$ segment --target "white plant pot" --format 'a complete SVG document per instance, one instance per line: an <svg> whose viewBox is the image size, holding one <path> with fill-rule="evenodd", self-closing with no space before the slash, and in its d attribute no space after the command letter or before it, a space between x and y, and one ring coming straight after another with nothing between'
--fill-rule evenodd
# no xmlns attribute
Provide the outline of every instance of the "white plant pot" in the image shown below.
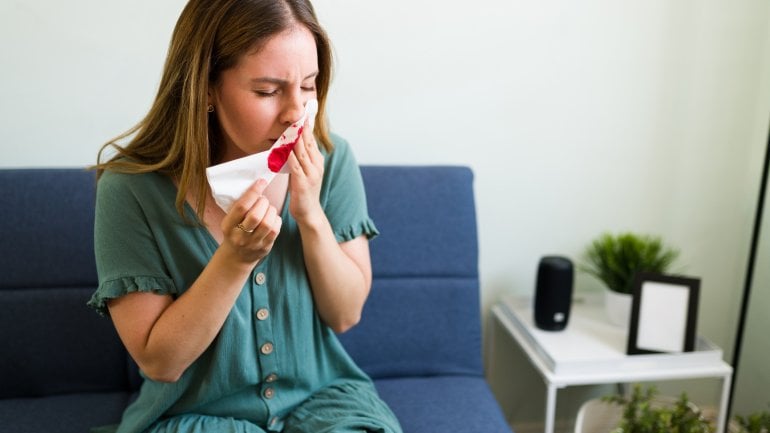
<svg viewBox="0 0 770 433"><path fill-rule="evenodd" d="M605 291L605 311L611 324L628 329L629 326L632 302L632 295L615 292L609 289Z"/></svg>

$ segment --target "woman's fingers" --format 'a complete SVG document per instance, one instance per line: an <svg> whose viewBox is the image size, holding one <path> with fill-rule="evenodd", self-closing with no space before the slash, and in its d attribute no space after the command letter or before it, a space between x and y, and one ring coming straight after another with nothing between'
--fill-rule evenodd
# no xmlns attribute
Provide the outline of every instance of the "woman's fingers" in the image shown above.
<svg viewBox="0 0 770 433"><path fill-rule="evenodd" d="M310 126L310 120L307 119L301 136L294 148L292 153L294 153L298 162L300 162L300 166L305 173L309 175L308 171L318 166L319 162L319 157L322 158L317 143L313 134L313 130Z"/></svg>
<svg viewBox="0 0 770 433"><path fill-rule="evenodd" d="M259 196L253 205L245 214L241 220L236 226L238 228L247 233L252 233L259 228L260 224L265 218L266 214L272 209L273 213L275 213L275 209L270 204L268 199L263 196Z"/></svg>
<svg viewBox="0 0 770 433"><path fill-rule="evenodd" d="M323 173L323 157L315 141L305 140L304 134L303 137L297 144L289 157L290 170L293 175L302 176L311 179L311 182L314 182L321 178Z"/></svg>
<svg viewBox="0 0 770 433"><path fill-rule="evenodd" d="M233 205L223 220L221 230L226 233L243 221L247 213L252 208L262 195L268 183L263 179L259 179L247 189ZM248 230L252 229L252 226L243 226Z"/></svg>
<svg viewBox="0 0 770 433"><path fill-rule="evenodd" d="M250 212L249 218L261 214L255 226L254 231L250 234L249 239L252 243L258 243L268 238L272 234L276 227L280 227L280 223L276 221L281 219L279 218L276 208L268 204L268 206L263 213L261 209L255 208L255 212L252 216Z"/></svg>
<svg viewBox="0 0 770 433"><path fill-rule="evenodd" d="M305 170L302 163L299 158L297 150L298 145L293 152L289 155L287 162L290 166L290 172L294 177L301 176L305 176Z"/></svg>
<svg viewBox="0 0 770 433"><path fill-rule="evenodd" d="M319 164L323 165L323 158L321 154L317 143L312 133L307 133L307 137L303 133L303 141L305 145L305 152L308 158L313 166L318 166Z"/></svg>
<svg viewBox="0 0 770 433"><path fill-rule="evenodd" d="M260 229L264 234L261 239L261 241L264 245L269 247L265 254L269 251L280 232L282 224L282 219L278 214L274 207L271 207L268 215L264 218L257 231L255 231L255 236L261 236Z"/></svg>
<svg viewBox="0 0 770 433"><path fill-rule="evenodd" d="M290 155L290 160L292 155L294 156L297 163L299 164L294 164L291 168L298 169L296 168L302 169L303 173L305 170L305 165L307 165L307 152L305 144L304 135L303 135L296 144L293 150Z"/></svg>
<svg viewBox="0 0 770 433"><path fill-rule="evenodd" d="M280 231L282 220L274 206L262 194L267 184L264 180L259 180L251 187L237 200L223 220L222 225L222 230L225 235L225 242L246 262L255 263L269 253Z"/></svg>

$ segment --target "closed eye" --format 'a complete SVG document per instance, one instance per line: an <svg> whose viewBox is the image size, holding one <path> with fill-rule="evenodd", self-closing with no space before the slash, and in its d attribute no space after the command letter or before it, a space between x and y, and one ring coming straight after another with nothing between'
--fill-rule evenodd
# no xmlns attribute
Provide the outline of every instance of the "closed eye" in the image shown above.
<svg viewBox="0 0 770 433"><path fill-rule="evenodd" d="M280 92L276 89L277 90L254 90L255 94L261 97L270 97L275 96Z"/></svg>

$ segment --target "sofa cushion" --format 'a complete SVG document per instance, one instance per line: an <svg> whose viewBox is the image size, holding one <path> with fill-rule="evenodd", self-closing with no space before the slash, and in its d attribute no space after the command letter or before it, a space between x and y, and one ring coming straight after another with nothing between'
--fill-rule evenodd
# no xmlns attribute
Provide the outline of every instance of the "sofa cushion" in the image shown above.
<svg viewBox="0 0 770 433"><path fill-rule="evenodd" d="M512 433L486 382L480 377L446 376L433 376L435 377L384 379L376 380L375 384L381 397L386 401L401 422L404 433L438 433L457 432Z"/></svg>
<svg viewBox="0 0 770 433"><path fill-rule="evenodd" d="M0 290L7 288L96 286L97 279L93 248L93 231L95 192L95 173L79 169L6 169L0 172L0 237L3 241L0 245Z"/></svg>
<svg viewBox="0 0 770 433"><path fill-rule="evenodd" d="M0 339L3 343L3 354L0 358L0 398L39 396L72 392L128 390L128 357L110 321L97 315L85 305L94 288L50 287L46 288L0 289L0 306L4 307L0 319Z"/></svg>
<svg viewBox="0 0 770 433"><path fill-rule="evenodd" d="M402 422L404 433L426 433L451 431L510 432L482 375L476 232L471 170L460 167L390 167L366 166L362 168L371 215L383 235L371 243L375 280L360 325L340 337L354 358L374 377L377 388ZM0 307L0 340L6 345L0 363L0 418L4 423L0 431L27 432L85 432L92 426L117 423L139 381L136 366L126 354L109 320L96 315L84 304L97 285L92 246L94 184L93 173L74 169L46 169L42 170L0 170L0 240Z"/></svg>
<svg viewBox="0 0 770 433"><path fill-rule="evenodd" d="M128 405L130 397L129 393L117 392L119 393L102 393L74 394L37 398L4 399L0 401L0 420L2 420L2 431L17 433L37 433L46 432L69 433L87 433L91 427L119 423L124 408Z"/></svg>
<svg viewBox="0 0 770 433"><path fill-rule="evenodd" d="M110 321L99 317L85 305L97 283L93 246L93 231L95 188L94 173L79 169L6 169L0 171L0 264L0 339L3 343L3 355L0 359L0 398L41 396L69 392L83 392L127 390L127 356Z"/></svg>
<svg viewBox="0 0 770 433"><path fill-rule="evenodd" d="M440 166L420 167L365 166L361 169L366 191L369 213L382 234L370 244L374 277L445 277L478 278L478 252L473 187L473 174L469 168Z"/></svg>
<svg viewBox="0 0 770 433"><path fill-rule="evenodd" d="M360 366L374 378L447 374L481 375L480 317L475 208L473 194L473 173L466 167L435 166L423 167L362 166L361 170L366 190L369 213L382 234L370 243L374 279L371 292L358 325L340 337L347 350Z"/></svg>
<svg viewBox="0 0 770 433"><path fill-rule="evenodd" d="M373 378L451 374L482 375L481 352L481 337L477 280L469 278L380 278L374 280L360 323L349 331L339 336L341 341L358 365Z"/></svg>

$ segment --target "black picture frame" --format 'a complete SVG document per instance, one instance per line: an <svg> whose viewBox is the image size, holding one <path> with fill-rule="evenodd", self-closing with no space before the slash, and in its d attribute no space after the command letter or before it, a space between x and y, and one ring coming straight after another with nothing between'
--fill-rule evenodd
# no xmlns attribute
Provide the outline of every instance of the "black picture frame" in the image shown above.
<svg viewBox="0 0 770 433"><path fill-rule="evenodd" d="M633 286L633 298L626 354L677 353L694 351L695 347L700 280L696 278L660 274L645 272L635 274Z"/></svg>

